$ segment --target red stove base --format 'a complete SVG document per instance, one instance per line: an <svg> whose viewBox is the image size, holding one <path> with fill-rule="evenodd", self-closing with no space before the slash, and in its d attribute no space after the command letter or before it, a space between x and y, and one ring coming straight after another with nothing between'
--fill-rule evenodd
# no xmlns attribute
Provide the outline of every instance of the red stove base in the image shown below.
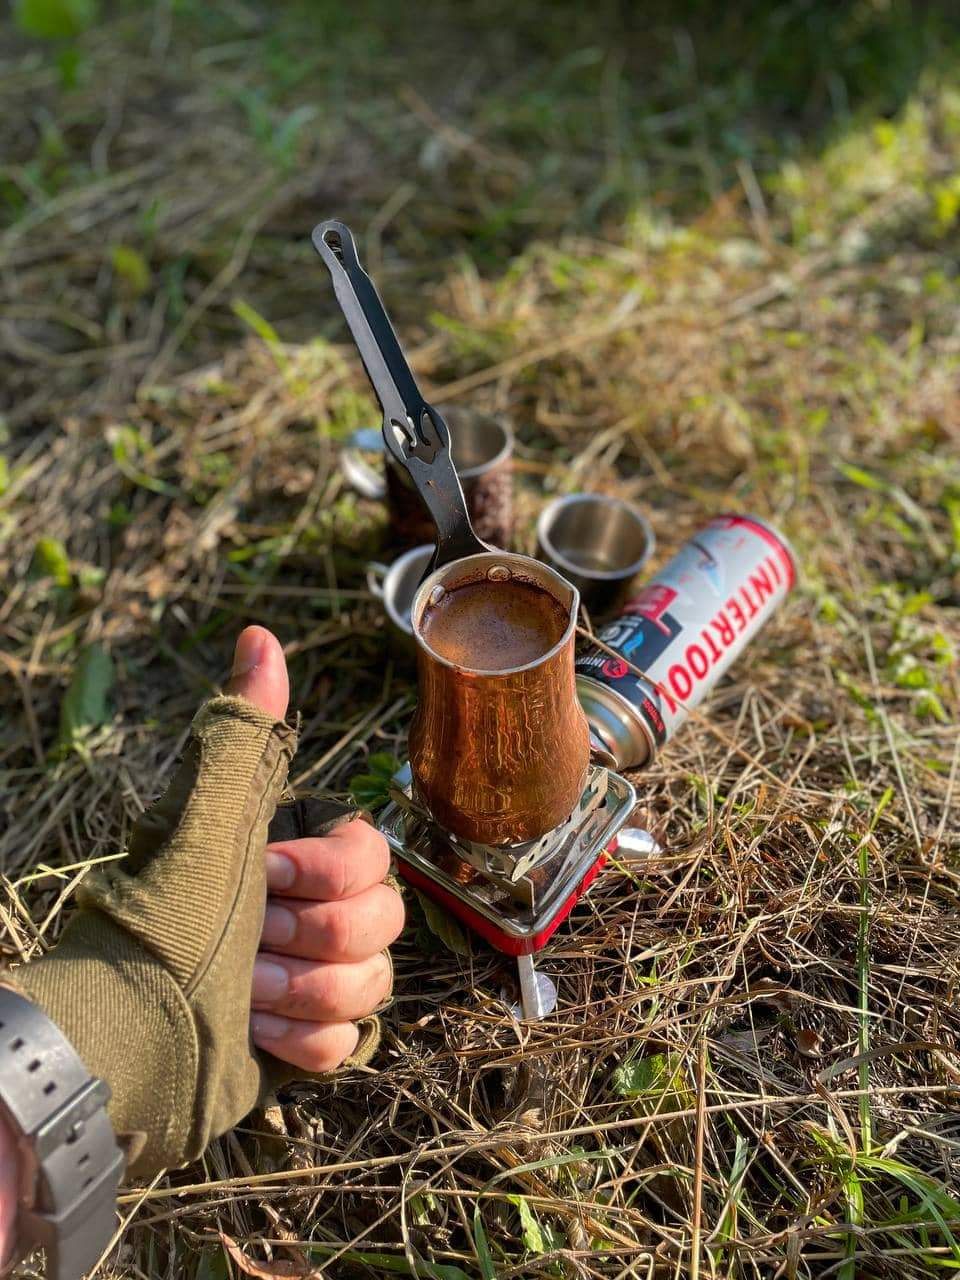
<svg viewBox="0 0 960 1280"><path fill-rule="evenodd" d="M515 959L521 999L516 1004L508 993L501 994L510 1015L527 1020L543 1019L557 1007L558 988L548 974L537 972L533 962L594 881L611 854L622 849L628 821L637 801L633 786L624 777L592 764L579 804L564 824L529 844L504 848L462 844L441 831L414 795L409 764L394 776L391 802L382 813L378 825L393 853L400 876L499 952Z"/></svg>
<svg viewBox="0 0 960 1280"><path fill-rule="evenodd" d="M515 957L533 954L542 949L596 878L611 852L616 850L615 840L609 849L603 851L562 904L553 918L536 933L525 937L517 937L497 928L494 923L455 896L422 872L406 863L400 855L397 860L400 877L436 902L500 952Z"/></svg>

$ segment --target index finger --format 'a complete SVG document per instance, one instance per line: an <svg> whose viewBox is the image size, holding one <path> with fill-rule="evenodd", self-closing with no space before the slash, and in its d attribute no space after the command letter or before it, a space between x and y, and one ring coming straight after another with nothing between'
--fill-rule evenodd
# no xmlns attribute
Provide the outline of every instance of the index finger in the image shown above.
<svg viewBox="0 0 960 1280"><path fill-rule="evenodd" d="M327 836L271 843L266 846L267 889L273 895L328 901L354 896L383 881L389 870L389 849L383 836L362 818L356 818L338 827Z"/></svg>

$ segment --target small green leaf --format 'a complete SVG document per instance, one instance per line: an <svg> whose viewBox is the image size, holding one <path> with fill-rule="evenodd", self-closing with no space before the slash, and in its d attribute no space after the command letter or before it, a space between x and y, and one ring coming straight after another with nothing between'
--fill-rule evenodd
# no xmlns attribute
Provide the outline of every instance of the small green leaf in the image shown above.
<svg viewBox="0 0 960 1280"><path fill-rule="evenodd" d="M0 497L4 494L9 487L10 476L9 467L6 457L0 453Z"/></svg>
<svg viewBox="0 0 960 1280"><path fill-rule="evenodd" d="M894 680L897 687L907 689L922 689L928 687L931 682L928 672L920 665L914 661L908 661L905 657L894 671Z"/></svg>
<svg viewBox="0 0 960 1280"><path fill-rule="evenodd" d="M371 754L367 761L367 772L353 776L349 784L349 789L353 797L361 807L372 810L382 807L390 799L390 785L394 775L400 767L400 761L390 753L380 752Z"/></svg>
<svg viewBox="0 0 960 1280"><path fill-rule="evenodd" d="M371 1269L376 1273L384 1272L406 1276L416 1276L421 1280L470 1280L466 1273L456 1265L430 1262L415 1255L415 1270L404 1256L355 1250L344 1251L333 1245L313 1244L307 1252L311 1260L320 1261L335 1251L344 1264L360 1265Z"/></svg>
<svg viewBox="0 0 960 1280"><path fill-rule="evenodd" d="M281 370L285 369L289 363L279 335L271 323L246 301L238 298L233 301L232 306L235 315L267 345Z"/></svg>
<svg viewBox="0 0 960 1280"><path fill-rule="evenodd" d="M900 616L905 617L913 616L917 614L934 601L933 595L928 591L910 593L903 600L899 610Z"/></svg>
<svg viewBox="0 0 960 1280"><path fill-rule="evenodd" d="M849 464L839 464L838 469L847 479L856 484L871 491L884 493L888 492L889 486L883 481L860 468Z"/></svg>
<svg viewBox="0 0 960 1280"><path fill-rule="evenodd" d="M110 718L108 696L114 681L114 664L108 652L99 645L95 644L85 649L79 658L66 694L61 705L58 744L65 749L70 749L90 731L107 723Z"/></svg>
<svg viewBox="0 0 960 1280"><path fill-rule="evenodd" d="M152 492L168 496L176 496L176 488L148 472L147 467L153 463L153 451L149 441L140 430L129 424L117 424L108 427L105 434L111 446L114 461L121 472L135 484Z"/></svg>
<svg viewBox="0 0 960 1280"><path fill-rule="evenodd" d="M386 802L387 797L384 793L380 780L371 775L360 774L351 779L349 786L350 793L361 808L375 810Z"/></svg>
<svg viewBox="0 0 960 1280"><path fill-rule="evenodd" d="M151 269L143 255L136 249L126 245L118 244L111 249L111 261L114 271L134 296L140 296L149 288L152 278Z"/></svg>
<svg viewBox="0 0 960 1280"><path fill-rule="evenodd" d="M410 1196L407 1203L412 1222L419 1227L430 1227L432 1220L432 1215L435 1214L438 1206L436 1197L433 1193L427 1192L422 1194L418 1193Z"/></svg>
<svg viewBox="0 0 960 1280"><path fill-rule="evenodd" d="M370 773L374 776L383 778L390 781L401 765L399 759L390 753L384 752L370 754L367 762Z"/></svg>
<svg viewBox="0 0 960 1280"><path fill-rule="evenodd" d="M91 26L97 18L98 8L97 0L15 0L14 11L16 24L24 34L46 39L64 39L74 37Z"/></svg>
<svg viewBox="0 0 960 1280"><path fill-rule="evenodd" d="M287 167L292 164L295 158L297 142L307 124L316 116L318 109L315 104L304 104L292 111L275 130L269 144L269 149L282 166Z"/></svg>
<svg viewBox="0 0 960 1280"><path fill-rule="evenodd" d="M612 1079L613 1090L621 1097L644 1100L666 1110L684 1109L693 1105L694 1099L687 1082L683 1061L678 1055L659 1053L631 1059L615 1069Z"/></svg>
<svg viewBox="0 0 960 1280"><path fill-rule="evenodd" d="M106 578L106 570L100 566L92 565L82 565L78 568L77 577L78 584L82 589L92 590L101 586Z"/></svg>
<svg viewBox="0 0 960 1280"><path fill-rule="evenodd" d="M451 951L462 956L470 956L470 946L465 934L456 921L441 907L423 894L417 892L426 922L432 934L437 938Z"/></svg>
<svg viewBox="0 0 960 1280"><path fill-rule="evenodd" d="M488 1238L482 1219L483 1198L503 1179L547 1168L560 1168L587 1160L609 1160L611 1153L607 1148L592 1152L584 1152L578 1148L574 1151L524 1164L503 1171L493 1177L483 1186L475 1204L473 1225L477 1256L483 1280L497 1280L497 1273ZM551 1244L551 1248L563 1246Z"/></svg>
<svg viewBox="0 0 960 1280"><path fill-rule="evenodd" d="M228 1280L231 1273L227 1259L221 1248L214 1253L205 1250L198 1259L194 1280Z"/></svg>
<svg viewBox="0 0 960 1280"><path fill-rule="evenodd" d="M837 682L849 694L851 698L864 712L869 720L874 721L879 717L877 712L868 696L862 692L853 679L841 670L837 670L836 675Z"/></svg>
<svg viewBox="0 0 960 1280"><path fill-rule="evenodd" d="M497 1274L487 1234L480 1215L480 1207L479 1202L475 1209L474 1234L477 1256L483 1280L497 1280Z"/></svg>
<svg viewBox="0 0 960 1280"><path fill-rule="evenodd" d="M960 553L960 495L954 492L947 495L943 500L943 505L947 513L950 524L953 544L955 552Z"/></svg>
<svg viewBox="0 0 960 1280"><path fill-rule="evenodd" d="M58 587L70 587L72 583L72 575L69 557L63 542L51 537L42 537L37 542L34 555L34 562L41 576L52 577Z"/></svg>
<svg viewBox="0 0 960 1280"><path fill-rule="evenodd" d="M914 704L914 711L919 719L934 719L943 724L950 724L950 718L939 696L932 690L926 690L917 697Z"/></svg>
<svg viewBox="0 0 960 1280"><path fill-rule="evenodd" d="M62 46L57 55L56 62L60 77L60 82L62 89L69 90L76 88L79 82L83 60L79 49L72 44Z"/></svg>
<svg viewBox="0 0 960 1280"><path fill-rule="evenodd" d="M542 1254L550 1251L553 1246L547 1239L535 1214L531 1208L526 1197L512 1194L505 1198L518 1209L520 1219L523 1241L528 1251L535 1254Z"/></svg>

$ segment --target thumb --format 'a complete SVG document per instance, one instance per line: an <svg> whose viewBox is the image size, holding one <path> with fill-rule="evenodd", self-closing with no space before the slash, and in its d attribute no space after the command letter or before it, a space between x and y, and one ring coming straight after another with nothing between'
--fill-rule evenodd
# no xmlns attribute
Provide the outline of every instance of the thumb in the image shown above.
<svg viewBox="0 0 960 1280"><path fill-rule="evenodd" d="M278 721L285 717L289 701L289 682L284 653L278 639L268 630L259 626L249 626L243 630L237 640L231 675L225 687L227 694L243 697Z"/></svg>

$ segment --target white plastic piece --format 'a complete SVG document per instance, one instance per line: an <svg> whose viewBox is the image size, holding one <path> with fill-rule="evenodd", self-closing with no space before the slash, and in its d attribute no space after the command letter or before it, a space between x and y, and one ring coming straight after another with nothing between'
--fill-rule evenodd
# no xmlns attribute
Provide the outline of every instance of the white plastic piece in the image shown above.
<svg viewBox="0 0 960 1280"><path fill-rule="evenodd" d="M650 832L639 828L623 827L618 834L617 846L612 856L616 860L626 864L643 862L651 857L663 853L662 847Z"/></svg>
<svg viewBox="0 0 960 1280"><path fill-rule="evenodd" d="M383 476L375 470L354 450L346 449L340 455L341 470L349 486L363 497L372 500L382 500L386 495L386 484Z"/></svg>
<svg viewBox="0 0 960 1280"><path fill-rule="evenodd" d="M513 1016L519 1020L540 1020L550 1015L556 1007L558 1000L558 994L556 986L548 976L537 971L531 955L522 955L517 958L517 963L521 994L520 1004L510 1004L510 1010Z"/></svg>

